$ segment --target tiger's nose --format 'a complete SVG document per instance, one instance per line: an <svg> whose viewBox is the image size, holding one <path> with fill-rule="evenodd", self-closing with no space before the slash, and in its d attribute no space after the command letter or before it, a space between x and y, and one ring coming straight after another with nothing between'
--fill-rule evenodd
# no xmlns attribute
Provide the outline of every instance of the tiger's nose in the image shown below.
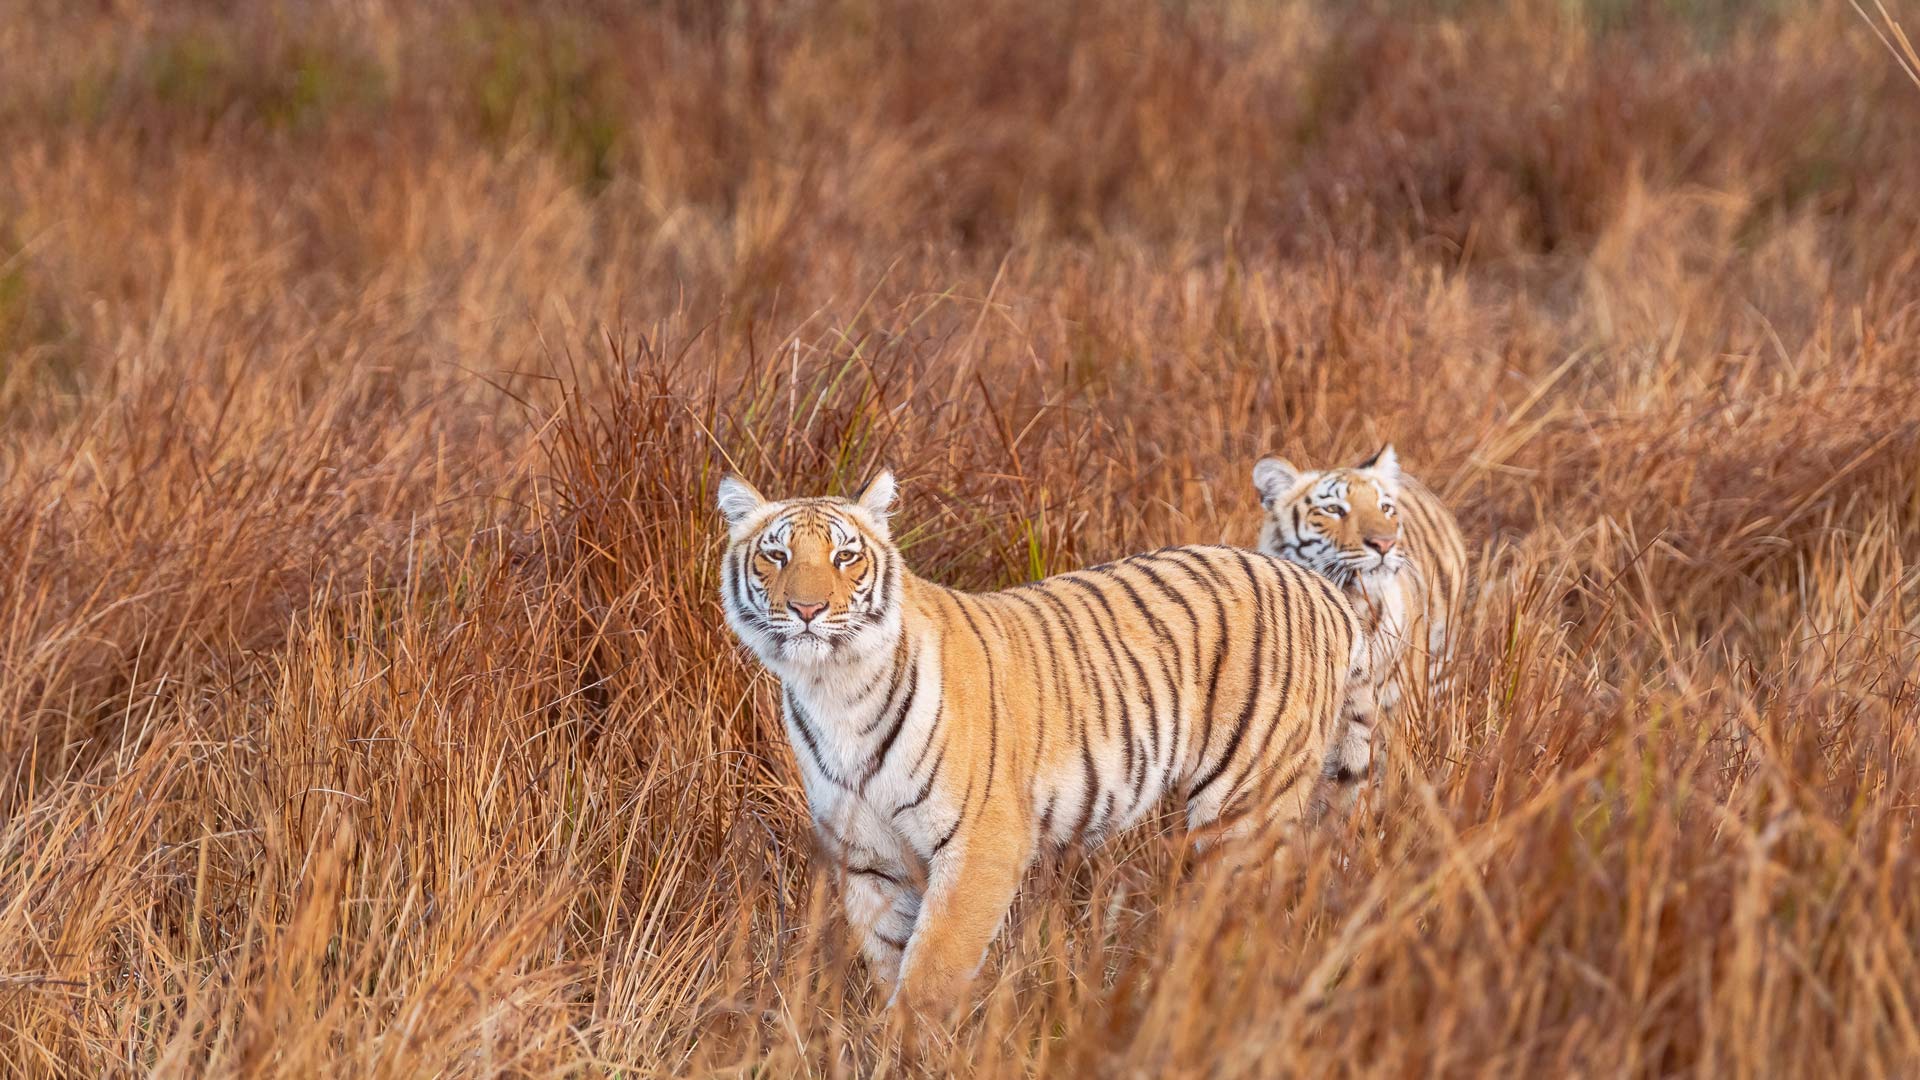
<svg viewBox="0 0 1920 1080"><path fill-rule="evenodd" d="M788 606L800 619L803 624L809 623L828 606L824 603L811 603L789 602Z"/></svg>
<svg viewBox="0 0 1920 1080"><path fill-rule="evenodd" d="M1383 556L1389 553L1397 543L1397 538L1390 534L1368 536L1365 540L1366 545Z"/></svg>

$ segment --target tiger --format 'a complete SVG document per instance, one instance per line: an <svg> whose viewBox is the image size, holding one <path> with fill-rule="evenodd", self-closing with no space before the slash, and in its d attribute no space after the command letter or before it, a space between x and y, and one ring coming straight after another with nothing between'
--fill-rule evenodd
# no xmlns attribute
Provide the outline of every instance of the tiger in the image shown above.
<svg viewBox="0 0 1920 1080"><path fill-rule="evenodd" d="M1401 469L1395 449L1390 443L1349 469L1303 470L1278 457L1266 457L1255 465L1252 479L1265 511L1258 549L1318 573L1338 586L1361 617L1368 656L1365 679L1356 680L1345 709L1349 739L1333 778L1345 786L1368 776L1380 725L1401 712L1409 696L1444 694L1458 616L1463 611L1467 582L1467 550L1457 520L1432 491Z"/></svg>
<svg viewBox="0 0 1920 1080"><path fill-rule="evenodd" d="M950 1009L976 975L1027 870L1038 856L1096 844L1140 821L1165 798L1178 795L1200 861L1236 864L1227 843L1303 818L1339 744L1340 705L1365 652L1358 615L1326 579L1246 548L1174 546L995 592L968 594L915 576L890 537L889 519L898 487L883 470L855 496L768 500L738 475L717 485L718 507L728 529L720 580L725 619L740 641L778 679L784 727L797 763L819 849L832 865L844 915L870 971L891 991L888 1007Z"/></svg>

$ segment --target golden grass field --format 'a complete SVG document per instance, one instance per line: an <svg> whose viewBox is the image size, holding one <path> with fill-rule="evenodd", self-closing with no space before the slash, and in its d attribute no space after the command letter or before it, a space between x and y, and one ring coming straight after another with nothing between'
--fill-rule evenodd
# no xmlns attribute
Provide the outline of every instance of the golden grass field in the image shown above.
<svg viewBox="0 0 1920 1080"><path fill-rule="evenodd" d="M1062 1076L1890 1076L1920 1072L1920 92L1882 39L1911 9L1721 0L1077 0L800 0L796 4L12 3L0 9L0 1074L31 1076L1057 1075ZM1182 879L1173 820L1033 874L951 1038L900 1042L809 860L809 826L771 682L721 621L714 486L731 462L773 496L845 490L885 461L903 480L896 531L924 577L986 589L1176 541L1253 543L1260 515L1247 473L1261 453L1344 461L1387 441L1457 509L1475 554L1476 593L1454 687L1393 732L1392 771L1358 817L1301 831L1271 874Z"/></svg>

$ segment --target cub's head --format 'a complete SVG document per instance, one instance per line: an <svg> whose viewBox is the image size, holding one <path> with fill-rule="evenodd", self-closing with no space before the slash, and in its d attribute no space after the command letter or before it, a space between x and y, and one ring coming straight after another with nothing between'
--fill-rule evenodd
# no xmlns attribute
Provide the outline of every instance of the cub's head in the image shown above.
<svg viewBox="0 0 1920 1080"><path fill-rule="evenodd" d="M763 661L777 668L853 658L890 641L900 622L901 558L889 539L888 512L897 490L891 472L882 471L853 499L824 497L769 501L742 478L728 475L718 487L718 505L730 532L722 569L723 603L730 626Z"/></svg>
<svg viewBox="0 0 1920 1080"><path fill-rule="evenodd" d="M1264 458L1253 469L1253 481L1266 512L1260 543L1261 550L1317 571L1345 587L1363 577L1398 573L1406 564L1398 506L1401 476L1396 454L1390 444L1354 467L1304 472L1280 458Z"/></svg>

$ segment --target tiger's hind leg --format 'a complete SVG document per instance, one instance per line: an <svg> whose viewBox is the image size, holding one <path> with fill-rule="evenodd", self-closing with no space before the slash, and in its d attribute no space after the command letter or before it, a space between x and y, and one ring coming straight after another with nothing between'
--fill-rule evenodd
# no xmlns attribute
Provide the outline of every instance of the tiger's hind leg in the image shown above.
<svg viewBox="0 0 1920 1080"><path fill-rule="evenodd" d="M1194 855L1189 871L1218 866L1235 870L1268 861L1287 841L1288 828L1311 818L1320 769L1319 753L1308 747L1290 761L1275 762L1266 780L1217 800L1202 798L1187 803L1187 819Z"/></svg>

